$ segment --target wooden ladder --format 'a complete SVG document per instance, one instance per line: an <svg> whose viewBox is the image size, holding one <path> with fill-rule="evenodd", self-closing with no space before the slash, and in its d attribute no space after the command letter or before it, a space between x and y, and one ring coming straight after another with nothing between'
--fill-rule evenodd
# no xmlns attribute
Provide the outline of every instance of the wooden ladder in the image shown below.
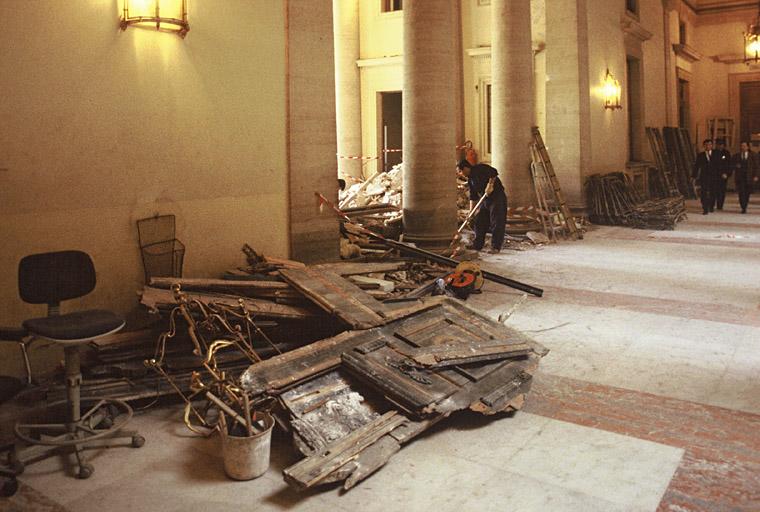
<svg viewBox="0 0 760 512"><path fill-rule="evenodd" d="M578 229L575 219L566 203L558 180L538 127L532 127L533 147L535 153L545 172L549 179L555 198L555 199L564 220L568 235L576 239L583 239L582 231Z"/></svg>
<svg viewBox="0 0 760 512"><path fill-rule="evenodd" d="M646 127L645 129L656 164L665 180L665 184L669 195L672 196L680 194L676 179L673 173L676 169L676 163L675 159L678 155L671 155L668 151L662 134L659 128ZM685 170L687 177L689 172Z"/></svg>

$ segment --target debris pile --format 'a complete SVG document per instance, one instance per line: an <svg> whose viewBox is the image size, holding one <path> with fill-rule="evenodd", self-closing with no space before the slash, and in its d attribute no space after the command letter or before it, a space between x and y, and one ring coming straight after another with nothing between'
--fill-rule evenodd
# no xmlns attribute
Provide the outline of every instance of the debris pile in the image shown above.
<svg viewBox="0 0 760 512"><path fill-rule="evenodd" d="M223 279L155 278L142 291L142 303L163 317L166 329L159 337L154 354L146 359L143 367L168 384L164 389L178 394L186 404L184 422L193 431L206 436L216 431L255 432L254 419L272 413L278 424L292 434L294 445L305 457L284 471L285 480L299 490L341 480L346 490L376 471L406 443L453 412L468 409L487 415L521 409L539 361L548 351L520 333L473 310L449 296L427 297L441 277L458 273L482 285L485 279L526 288L539 295L541 290L484 271L470 262L450 273L453 260L394 241L384 241L393 249L418 259L376 263L339 263L308 266L292 261L266 257L245 246L248 266L226 272ZM292 330L281 339L274 334L283 322L328 334L315 341Z"/></svg>
<svg viewBox="0 0 760 512"><path fill-rule="evenodd" d="M394 166L386 172L377 172L365 181L360 183L356 183L340 194L340 206L342 209L351 208L357 208L375 205L392 205L397 207L401 207L401 203L403 180L403 163Z"/></svg>
<svg viewBox="0 0 760 512"><path fill-rule="evenodd" d="M440 298L428 300L402 315L365 330L352 330L250 366L241 378L241 386L250 393L254 402L274 400L272 412L281 424L292 433L295 445L304 456L302 460L284 470L285 481L299 490L333 482L343 482L344 489L349 489L381 467L405 444L453 412L466 409L489 415L521 408L540 359L548 351L518 332L499 324L450 298Z"/></svg>
<svg viewBox="0 0 760 512"><path fill-rule="evenodd" d="M589 177L586 184L590 213L590 221L599 224L627 226L640 229L673 230L678 222L686 218L686 209L683 197L679 196L650 200L644 200L635 189L626 174L618 172L604 175L595 174Z"/></svg>

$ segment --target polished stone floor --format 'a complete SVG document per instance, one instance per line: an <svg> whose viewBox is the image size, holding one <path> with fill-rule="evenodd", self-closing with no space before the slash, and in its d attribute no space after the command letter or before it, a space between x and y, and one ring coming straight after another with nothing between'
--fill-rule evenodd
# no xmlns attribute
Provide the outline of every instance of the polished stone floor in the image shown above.
<svg viewBox="0 0 760 512"><path fill-rule="evenodd" d="M170 408L151 410L134 420L148 438L145 448L111 450L92 454L96 472L88 481L78 481L58 471L66 462L54 459L29 467L21 478L22 488L14 499L0 501L0 510L59 511L120 511L283 510L534 511L687 511L760 510L760 200L754 199L748 215L740 215L735 200L727 203L725 211L704 216L690 203L690 218L671 233L593 226L583 241L562 243L522 252L507 251L483 258L485 268L545 288L545 297L525 299L508 321L552 349L543 361L525 409L513 417L492 420L469 414L453 416L399 452L385 468L346 494L332 488L301 494L291 491L282 480L281 470L298 459L285 438L275 437L270 471L258 480L243 483L228 481L223 474L217 439L196 439L182 426L180 410ZM467 303L496 317L521 299L521 293L488 282L484 294L472 297Z"/></svg>

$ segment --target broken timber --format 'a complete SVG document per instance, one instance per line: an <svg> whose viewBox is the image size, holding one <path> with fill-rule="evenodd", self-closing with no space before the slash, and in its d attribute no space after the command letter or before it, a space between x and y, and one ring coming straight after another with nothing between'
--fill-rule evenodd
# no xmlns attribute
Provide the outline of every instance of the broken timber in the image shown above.
<svg viewBox="0 0 760 512"><path fill-rule="evenodd" d="M462 262L400 242L388 239L369 230L357 223L353 223L347 215L321 194L318 192L314 192L322 204L327 204L333 209L335 213L346 221L344 227L350 232L352 231L366 236L371 239L379 242L387 247L397 250L403 254L408 254L426 259L446 266L453 267L457 266ZM482 272L484 278L525 292L540 297L543 295L543 290L539 288L504 277L487 271Z"/></svg>
<svg viewBox="0 0 760 512"><path fill-rule="evenodd" d="M348 489L384 465L401 446L452 412L469 408L485 415L520 409L532 382L532 375L546 349L513 329L504 326L452 299L434 299L426 308L372 329L347 332L251 365L241 378L241 386L256 398L275 396L289 414L296 444L308 458L283 471L287 482L300 490L329 482L344 481L344 488ZM431 354L450 364L438 368L403 365L415 355L425 361ZM393 408L365 401L361 387L365 384L381 392ZM465 355L475 358L492 356L500 359L447 359ZM342 367L351 374L344 376Z"/></svg>
<svg viewBox="0 0 760 512"><path fill-rule="evenodd" d="M447 257L397 241L387 239L364 229L366 235L370 238L379 241L386 246L397 250L403 254L407 254L423 258L450 267L455 267L461 263L460 261ZM484 278L490 281L498 283L530 294L539 297L543 296L543 290L539 288L507 278L503 276L484 270L482 273Z"/></svg>
<svg viewBox="0 0 760 512"><path fill-rule="evenodd" d="M237 308L241 302L256 317L275 319L305 319L317 316L320 312L308 308L275 303L267 300L240 297L232 295L183 291L189 300L198 300L205 303L215 303ZM145 286L141 294L141 303L151 311L155 311L162 308L170 309L178 305L173 292L168 290Z"/></svg>
<svg viewBox="0 0 760 512"><path fill-rule="evenodd" d="M347 436L332 444L327 446L315 454L284 470L285 481L297 488L302 489L310 487L325 479L329 474L355 459L361 451L373 444L385 435L406 422L407 418L394 411L389 411L372 422L358 429Z"/></svg>
<svg viewBox="0 0 760 512"><path fill-rule="evenodd" d="M455 365L497 360L516 357L525 356L532 352L532 347L526 344L460 343L410 348L399 343L391 342L388 346L409 358L420 366L430 368L441 368Z"/></svg>
<svg viewBox="0 0 760 512"><path fill-rule="evenodd" d="M334 315L354 329L369 329L395 320L429 307L433 303L422 304L417 302L405 307L382 303L356 285L335 272L317 267L313 268L280 270L281 277L293 287L302 293L325 311Z"/></svg>

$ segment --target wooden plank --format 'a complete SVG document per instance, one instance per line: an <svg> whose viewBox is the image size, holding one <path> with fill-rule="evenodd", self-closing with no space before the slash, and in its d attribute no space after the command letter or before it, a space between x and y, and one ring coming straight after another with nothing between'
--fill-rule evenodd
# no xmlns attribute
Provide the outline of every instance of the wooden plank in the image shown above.
<svg viewBox="0 0 760 512"><path fill-rule="evenodd" d="M287 468L283 472L286 482L299 489L310 488L324 480L329 474L355 459L360 452L374 443L383 436L407 421L405 417L394 411L389 411L371 423L366 425L320 451Z"/></svg>
<svg viewBox="0 0 760 512"><path fill-rule="evenodd" d="M314 265L311 268L321 271L328 271L343 276L359 275L364 274L393 272L405 268L408 263L403 261L397 262L379 263L372 262L360 263L352 263L348 262L342 263L334 263Z"/></svg>
<svg viewBox="0 0 760 512"><path fill-rule="evenodd" d="M353 469L343 485L344 490L349 490L363 480L371 475L387 463L392 456L400 450L401 446L399 442L389 435L385 435L377 441L359 453L354 461L352 461Z"/></svg>
<svg viewBox="0 0 760 512"><path fill-rule="evenodd" d="M355 329L366 329L383 324L387 311L383 304L370 296L358 287L332 272L307 268L285 270L279 271L283 279L310 298L316 304L328 312L333 314Z"/></svg>
<svg viewBox="0 0 760 512"><path fill-rule="evenodd" d="M242 387L255 396L265 393L277 394L286 388L330 370L340 365L341 361L341 353L380 336L379 330L374 329L368 331L358 332L347 331L331 338L325 339L275 357L255 363L248 368L240 378Z"/></svg>
<svg viewBox="0 0 760 512"><path fill-rule="evenodd" d="M222 289L226 290L231 289L243 291L254 290L262 290L292 289L287 283L277 281L246 280L210 279L200 278L152 277L149 285L158 288L169 288L178 283L183 289L192 290L215 290Z"/></svg>
<svg viewBox="0 0 760 512"><path fill-rule="evenodd" d="M423 367L434 368L440 368L450 366L519 357L527 355L532 352L532 348L526 344L461 343L455 344L436 345L410 349L405 349L400 343L394 343L390 346Z"/></svg>
<svg viewBox="0 0 760 512"><path fill-rule="evenodd" d="M307 319L317 316L317 312L308 308L275 303L265 300L240 297L233 295L191 292L182 292L191 300L198 300L205 303L216 303L232 307L238 307L241 299L251 313L257 317L276 319ZM141 295L141 303L153 311L161 308L174 308L177 304L172 291L145 286Z"/></svg>

